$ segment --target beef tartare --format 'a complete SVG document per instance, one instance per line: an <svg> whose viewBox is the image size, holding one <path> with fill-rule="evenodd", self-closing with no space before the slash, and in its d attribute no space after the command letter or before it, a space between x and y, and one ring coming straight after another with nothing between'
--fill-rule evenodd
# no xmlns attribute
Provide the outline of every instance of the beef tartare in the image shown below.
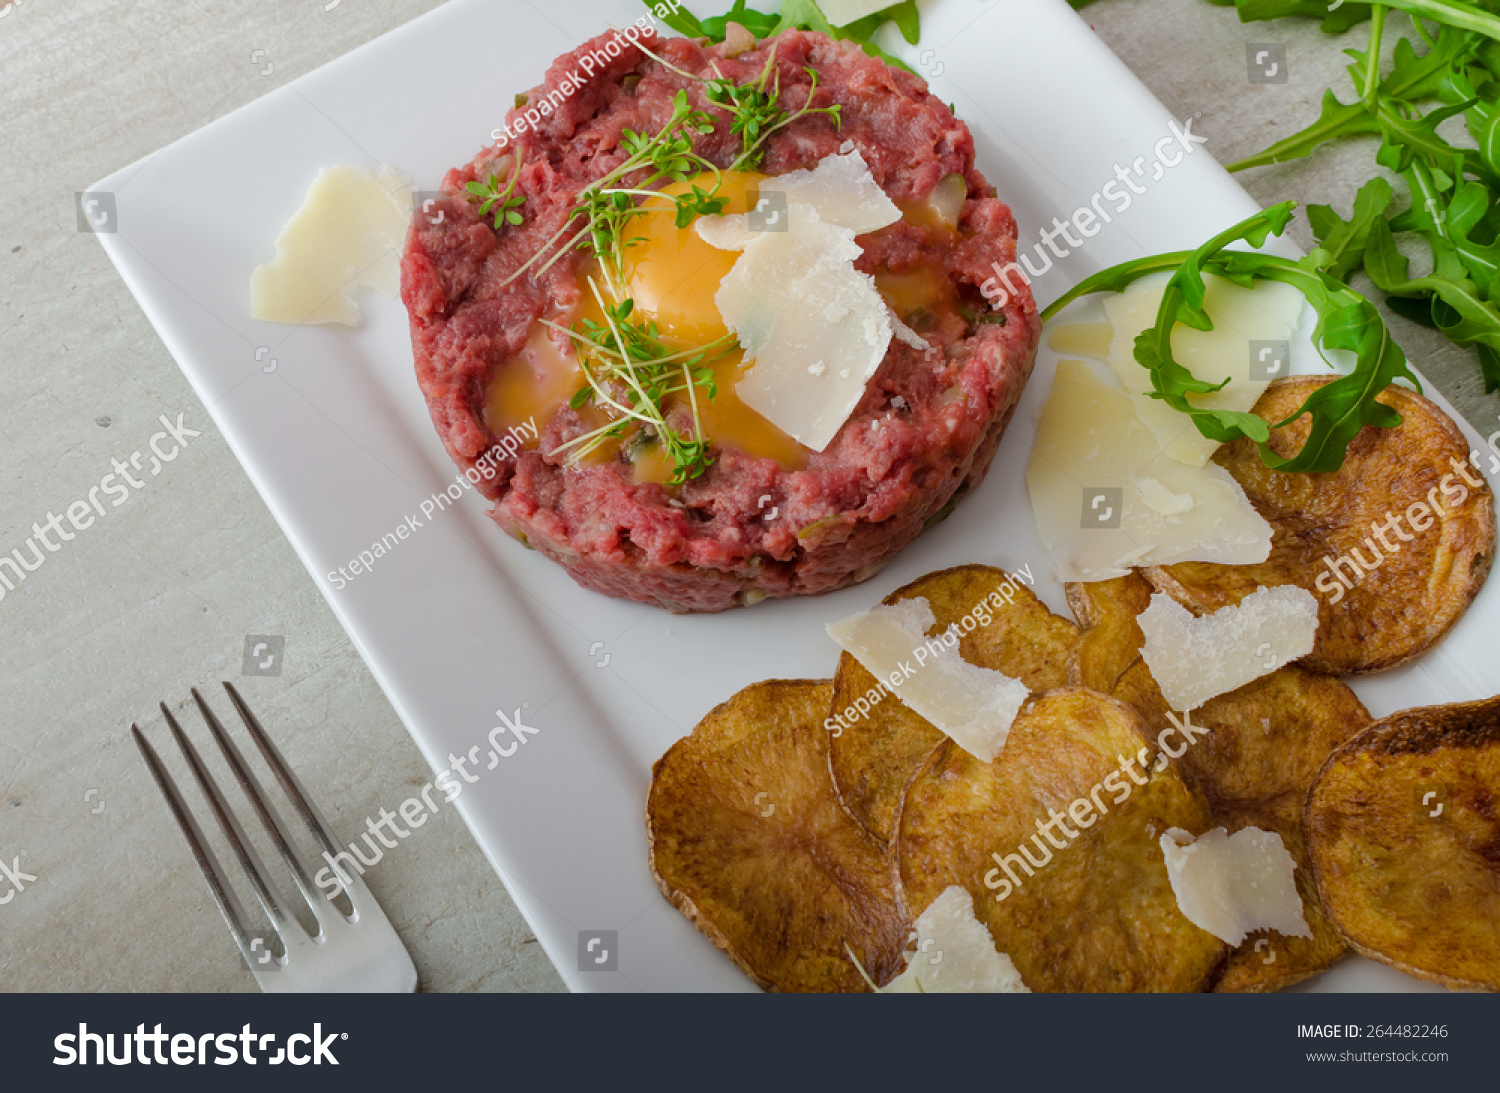
<svg viewBox="0 0 1500 1093"><path fill-rule="evenodd" d="M644 38L641 48L604 35L554 62L541 86L518 98L504 140L446 175L440 196L414 217L402 265L402 296L409 312L417 378L446 449L494 504L492 515L504 530L559 563L585 588L678 611L716 611L765 599L829 592L870 577L985 473L1031 371L1040 329L1033 300L1024 289L994 310L977 287L1014 258L1016 230L1011 212L975 168L972 135L921 79L820 34L788 31L745 52L685 39ZM897 332L842 427L817 451L741 401L735 386L752 369L712 302L737 255L711 249L691 232L694 216L745 213L788 172L808 171L839 152L858 155L901 218L859 237L854 269L873 278ZM612 185L641 190L606 209L597 188L657 134L679 135L682 153L707 170L692 179L643 166ZM678 384L615 382L632 361L653 355ZM753 107L769 123L753 151L744 121ZM687 196L663 212L645 190ZM610 238L611 216L634 221Z"/></svg>

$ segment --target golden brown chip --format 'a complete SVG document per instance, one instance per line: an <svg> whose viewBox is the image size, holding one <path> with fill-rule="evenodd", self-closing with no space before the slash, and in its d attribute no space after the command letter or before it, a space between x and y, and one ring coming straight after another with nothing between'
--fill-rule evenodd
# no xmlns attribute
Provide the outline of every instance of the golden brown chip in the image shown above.
<svg viewBox="0 0 1500 1093"><path fill-rule="evenodd" d="M1232 954L1214 990L1222 992L1278 990L1327 969L1346 949L1342 939L1325 912L1314 878L1302 826L1302 810L1309 790L1329 755L1371 722L1365 707L1342 681L1292 666L1281 669L1208 702L1192 713L1181 731L1174 728L1167 706L1145 662L1138 659L1121 678L1112 694L1141 712L1159 749L1182 754L1176 760L1207 797L1216 821L1232 834L1248 826L1278 833L1298 866L1294 876L1312 938L1286 937L1265 930L1247 937Z"/></svg>
<svg viewBox="0 0 1500 1093"><path fill-rule="evenodd" d="M1493 558L1496 534L1493 494L1468 461L1469 447L1457 425L1433 403L1403 388L1390 387L1378 399L1402 414L1402 424L1389 430L1367 425L1351 442L1342 469L1326 474L1287 474L1267 469L1254 445L1246 438L1222 447L1213 458L1233 476L1274 531L1270 558L1264 563L1233 566L1188 562L1144 571L1155 587L1201 615L1238 602L1257 588L1293 583L1312 591L1319 599L1319 630L1314 650L1300 664L1332 675L1391 669L1431 648L1463 614L1485 580ZM1271 423L1284 419L1329 378L1297 378L1273 382L1253 410ZM1306 415L1271 435L1271 447L1283 457L1294 453L1307 437L1310 418Z"/></svg>
<svg viewBox="0 0 1500 1093"><path fill-rule="evenodd" d="M1069 682L1108 694L1139 654L1145 640L1136 619L1149 605L1153 590L1152 585L1135 571L1124 577L1098 582L1066 584L1066 591L1069 604L1083 631L1069 664Z"/></svg>
<svg viewBox="0 0 1500 1093"><path fill-rule="evenodd" d="M1308 798L1305 821L1316 875L1331 917L1354 949L1412 975L1460 989L1500 990L1500 699L1407 710L1378 721L1330 757Z"/></svg>
<svg viewBox="0 0 1500 1093"><path fill-rule="evenodd" d="M709 713L690 735L674 744L654 767L646 814L652 872L666 897L755 981L768 990L811 992L868 990L849 954L881 985L900 973L910 925L898 907L892 863L881 846L848 817L838 801L829 776L827 734L822 726L832 691L829 682L771 681L750 686Z"/></svg>
<svg viewBox="0 0 1500 1093"><path fill-rule="evenodd" d="M1139 764L1151 761L1141 716L1123 703L1083 688L1067 687L1033 700L1016 720L1003 750L993 763L984 764L951 743L940 747L910 784L899 818L897 853L905 905L918 914L949 886L960 885L973 895L976 916L989 928L998 950L1010 956L1032 991L1197 991L1209 987L1228 948L1180 914L1158 840L1173 826L1199 835L1214 825L1206 799L1171 766L1147 776Z"/></svg>
<svg viewBox="0 0 1500 1093"><path fill-rule="evenodd" d="M971 617L976 625L960 638L960 654L969 662L1019 679L1036 693L1066 684L1066 665L1079 632L1071 622L1054 614L1020 581L993 567L970 565L930 574L892 593L884 602L888 605L910 598L927 597L937 622L929 637ZM836 674L829 723L833 777L842 801L856 820L884 843L891 838L895 815L909 780L946 736L893 695L855 658L844 652Z"/></svg>

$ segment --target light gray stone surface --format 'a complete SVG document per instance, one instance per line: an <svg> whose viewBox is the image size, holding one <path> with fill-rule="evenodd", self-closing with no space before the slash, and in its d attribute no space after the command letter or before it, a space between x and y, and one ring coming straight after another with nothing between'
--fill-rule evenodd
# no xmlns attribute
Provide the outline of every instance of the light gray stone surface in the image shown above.
<svg viewBox="0 0 1500 1093"><path fill-rule="evenodd" d="M128 735L133 720L167 753L171 745L155 702L168 700L200 743L206 740L186 698L196 684L227 717L217 679L236 679L344 838L429 779L418 751L97 242L75 228L74 191L434 6L426 0L344 0L336 5L221 0L134 5L112 0L24 0L0 16L0 426L0 552L21 546L37 523L77 500L156 431L158 414L178 415L203 434L131 500L56 552L0 605L0 856L38 878L0 910L0 986L7 990L254 990L214 906ZM1313 118L1322 87L1343 80L1342 42L1325 39L1310 23L1240 26L1232 12L1197 0L1104 0L1084 13L1099 33L1178 117L1202 114L1195 126L1224 163L1256 150ZM370 885L407 942L426 990L558 990L561 983L462 823L449 811L414 833L370 872ZM1328 201L1345 211L1372 153L1364 144L1243 177L1256 199ZM1398 322L1410 355L1477 425L1492 429L1500 402L1483 394L1472 355ZM1291 79L1284 85L1249 85L1245 44L1285 42ZM282 675L241 679L246 634L285 636Z"/></svg>

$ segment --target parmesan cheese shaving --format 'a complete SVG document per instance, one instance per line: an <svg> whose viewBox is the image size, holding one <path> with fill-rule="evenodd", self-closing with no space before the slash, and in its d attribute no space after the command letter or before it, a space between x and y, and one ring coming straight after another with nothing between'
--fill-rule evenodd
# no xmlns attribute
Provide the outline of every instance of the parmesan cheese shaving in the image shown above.
<svg viewBox="0 0 1500 1093"><path fill-rule="evenodd" d="M1231 836L1220 826L1195 839L1187 830L1172 828L1159 838L1169 878L1179 909L1188 920L1230 945L1239 945L1249 933L1272 929L1285 936L1312 937L1294 881L1295 861L1278 834L1249 826Z"/></svg>
<svg viewBox="0 0 1500 1093"><path fill-rule="evenodd" d="M890 688L898 699L981 761L991 762L1003 747L1014 718L1030 694L1025 684L994 670L972 665L961 658L955 629L930 640L926 635L936 621L928 600L919 596L890 605L881 605L826 626L835 642Z"/></svg>
<svg viewBox="0 0 1500 1093"><path fill-rule="evenodd" d="M925 352L932 349L931 345L916 332L900 320L893 311L888 310L889 318L896 338L911 347Z"/></svg>
<svg viewBox="0 0 1500 1093"><path fill-rule="evenodd" d="M1240 602L1199 618L1165 594L1157 593L1137 620L1145 637L1142 656L1172 709L1187 712L1218 695L1228 693L1313 651L1318 625L1318 604L1311 592L1292 584L1256 590Z"/></svg>
<svg viewBox="0 0 1500 1093"><path fill-rule="evenodd" d="M412 214L409 181L389 166L377 171L348 165L321 169L308 191L303 204L276 239L276 259L255 269L251 279L251 313L255 319L284 323L337 323L356 325L360 317L354 294L362 284L393 298L399 292L399 261Z"/></svg>
<svg viewBox="0 0 1500 1093"><path fill-rule="evenodd" d="M891 6L889 0L819 0L818 7L832 26L841 27Z"/></svg>
<svg viewBox="0 0 1500 1093"><path fill-rule="evenodd" d="M855 236L896 222L901 213L874 180L858 150L826 157L812 171L796 171L767 181L761 192L785 195L787 231L755 230L751 214L699 218L694 228L709 245L743 252L722 282L714 299L727 327L736 334L750 368L736 386L736 394L755 411L811 449L823 451L864 397L866 386L881 364L897 327L872 278L854 268L862 253Z"/></svg>
<svg viewBox="0 0 1500 1093"><path fill-rule="evenodd" d="M1039 533L1062 581L1099 581L1124 576L1131 567L1193 561L1244 564L1267 560L1273 531L1228 472L1214 464L1195 468L1165 455L1155 434L1138 419L1128 393L1084 361L1062 360L1058 365L1027 471L1027 483Z"/></svg>
<svg viewBox="0 0 1500 1093"><path fill-rule="evenodd" d="M883 989L882 993L1030 993L1010 957L997 951L989 930L974 915L972 898L964 888L953 886L946 889L918 918L915 924L916 944L905 971Z"/></svg>
<svg viewBox="0 0 1500 1093"><path fill-rule="evenodd" d="M1197 505L1191 494L1179 494L1175 493L1156 479L1144 476L1135 480L1135 485L1142 499L1153 512L1166 516L1180 515L1190 511Z"/></svg>

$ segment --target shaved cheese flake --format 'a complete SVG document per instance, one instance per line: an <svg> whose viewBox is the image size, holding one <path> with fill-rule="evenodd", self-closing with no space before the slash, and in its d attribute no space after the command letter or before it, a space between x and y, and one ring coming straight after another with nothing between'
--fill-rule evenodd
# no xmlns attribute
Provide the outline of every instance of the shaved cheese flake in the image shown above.
<svg viewBox="0 0 1500 1093"><path fill-rule="evenodd" d="M893 311L889 311L889 316L894 332L894 336L908 346L925 352L933 347L915 331L900 320Z"/></svg>
<svg viewBox="0 0 1500 1093"><path fill-rule="evenodd" d="M898 699L981 761L990 762L1002 749L1014 718L1030 694L1025 684L994 670L971 665L960 656L955 629L930 640L926 635L937 621L926 598L916 597L891 605L880 605L826 626L831 638L892 690Z"/></svg>
<svg viewBox="0 0 1500 1093"><path fill-rule="evenodd" d="M974 916L972 896L962 887L953 886L946 889L915 922L916 945L905 971L883 989L882 993L1030 993L1010 957L997 951L990 930Z"/></svg>
<svg viewBox="0 0 1500 1093"><path fill-rule="evenodd" d="M1051 350L1064 355L1081 355L1095 358L1102 361L1107 360L1111 342L1112 328L1108 322L1091 322L1066 324L1051 328L1047 344Z"/></svg>
<svg viewBox="0 0 1500 1093"><path fill-rule="evenodd" d="M1228 693L1312 651L1318 627L1318 604L1313 594L1295 584L1258 589L1236 604L1198 618L1167 595L1157 593L1137 620L1146 640L1141 654L1172 709L1186 712L1221 694Z"/></svg>
<svg viewBox="0 0 1500 1093"><path fill-rule="evenodd" d="M251 279L251 313L255 319L284 323L339 323L353 326L360 320L354 292L363 284L393 298L399 290L399 260L412 215L410 181L389 166L378 171L343 165L322 169L309 188L303 204L277 237L275 261L256 268Z"/></svg>
<svg viewBox="0 0 1500 1093"><path fill-rule="evenodd" d="M1178 909L1191 922L1230 945L1239 945L1249 933L1271 929L1285 936L1312 937L1294 881L1295 861L1278 834L1249 826L1231 835L1221 826L1195 839L1187 830L1171 828L1159 839Z"/></svg>
<svg viewBox="0 0 1500 1093"><path fill-rule="evenodd" d="M766 179L759 187L759 195L780 194L788 203L808 206L823 223L851 230L858 236L897 223L902 214L873 177L863 155L850 143L838 154L829 154L812 170L799 170ZM742 250L767 236L784 235L788 232L762 231L752 228L750 214L731 214L723 216L701 216L694 223L695 230L704 241L719 249ZM797 229L793 224L789 230L794 233Z"/></svg>
<svg viewBox="0 0 1500 1093"><path fill-rule="evenodd" d="M832 26L843 27L864 17L883 10L891 6L890 0L819 0L818 7Z"/></svg>
<svg viewBox="0 0 1500 1093"><path fill-rule="evenodd" d="M858 405L898 329L872 278L853 265L862 253L855 236L895 223L902 215L873 178L859 151L827 156L814 169L792 172L767 181L761 193L783 193L787 202L785 231L755 231L748 214L698 218L694 227L704 241L717 248L743 251L714 296L726 326L737 335L749 368L735 389L743 402L808 448L823 451ZM909 345L927 344L903 326L900 335Z"/></svg>
<svg viewBox="0 0 1500 1093"><path fill-rule="evenodd" d="M1272 378L1288 375L1287 361L1263 345L1253 355L1251 341L1287 341L1296 330L1305 300L1295 287L1279 282L1259 281L1247 289L1214 275L1206 275L1204 307L1215 325L1213 331L1198 331L1179 324L1172 333L1173 357L1197 378L1216 384L1228 378L1226 386L1215 392L1188 394L1188 402L1199 408L1250 411ZM1150 373L1133 357L1136 335L1154 326L1169 272L1136 280L1121 293L1107 298L1103 306L1112 329L1108 362L1128 391L1138 417L1157 437L1167 456L1194 466L1203 466L1220 444L1202 435L1189 417L1147 394L1151 389ZM1251 361L1259 352L1268 354L1264 362ZM1279 359L1281 367L1273 376L1268 370Z"/></svg>
<svg viewBox="0 0 1500 1093"><path fill-rule="evenodd" d="M1153 512L1167 516L1179 515L1191 511L1196 505L1195 499L1189 494L1176 494L1156 479L1143 476L1135 480L1135 485L1142 499Z"/></svg>
<svg viewBox="0 0 1500 1093"><path fill-rule="evenodd" d="M790 231L759 233L721 283L715 299L728 328L735 332L751 366L735 388L742 401L804 445L818 451L825 449L863 398L867 384L884 359L893 334L888 308L871 277L853 268L861 252L853 231L823 222L810 207L793 203L789 208ZM812 371L821 362L823 372Z"/></svg>
<svg viewBox="0 0 1500 1093"><path fill-rule="evenodd" d="M765 180L760 187L762 193L784 193L788 204L799 203L812 207L823 222L864 234L896 223L903 215L875 179L858 149L846 153L826 156L814 169L794 171Z"/></svg>
<svg viewBox="0 0 1500 1093"><path fill-rule="evenodd" d="M1273 531L1228 472L1214 464L1196 468L1166 456L1154 434L1137 418L1127 392L1083 361L1059 361L1027 472L1027 483L1040 536L1053 556L1059 578L1064 581L1098 581L1124 576L1131 567L1192 561L1245 564L1267 560Z"/></svg>

